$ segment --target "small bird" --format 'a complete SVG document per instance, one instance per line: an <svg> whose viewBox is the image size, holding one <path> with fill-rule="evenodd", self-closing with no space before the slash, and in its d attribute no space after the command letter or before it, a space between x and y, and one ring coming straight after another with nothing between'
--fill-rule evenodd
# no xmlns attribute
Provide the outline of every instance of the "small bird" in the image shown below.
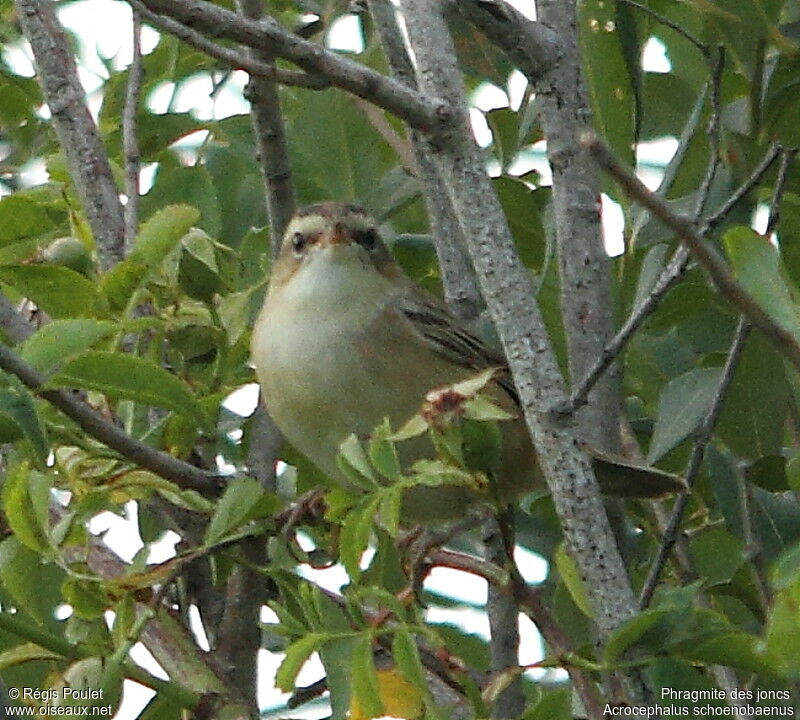
<svg viewBox="0 0 800 720"><path fill-rule="evenodd" d="M433 388L451 385L488 368L498 368L490 393L497 404L512 412L518 400L505 359L464 327L437 298L422 289L403 273L381 238L374 221L357 205L327 202L299 209L289 223L252 336L251 355L269 414L291 444L331 477L346 482L335 461L341 444L349 435L366 436L387 417L395 429L419 411L423 397ZM501 423L502 441L497 481L500 499L508 502L541 483L542 474L524 422L517 412L515 419ZM660 471L602 458L595 463L604 492L649 498L684 488L681 479ZM457 517L477 498L475 489L447 486L413 488L404 498L403 519L417 522ZM400 443L401 461L407 462L431 453L430 444L418 439Z"/></svg>

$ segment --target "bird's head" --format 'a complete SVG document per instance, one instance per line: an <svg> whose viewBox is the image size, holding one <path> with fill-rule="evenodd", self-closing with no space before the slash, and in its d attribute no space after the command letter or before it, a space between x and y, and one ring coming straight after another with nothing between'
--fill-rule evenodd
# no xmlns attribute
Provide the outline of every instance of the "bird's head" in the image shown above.
<svg viewBox="0 0 800 720"><path fill-rule="evenodd" d="M288 224L272 274L271 285L275 288L285 285L305 269L337 265L351 266L353 270L376 272L391 280L397 280L402 274L381 237L374 220L358 205L335 202L325 202L298 209Z"/></svg>

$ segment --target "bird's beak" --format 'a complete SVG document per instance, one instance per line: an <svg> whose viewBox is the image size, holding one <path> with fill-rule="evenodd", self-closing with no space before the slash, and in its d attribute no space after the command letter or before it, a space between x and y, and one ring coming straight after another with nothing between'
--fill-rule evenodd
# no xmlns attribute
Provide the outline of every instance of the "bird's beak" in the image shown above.
<svg viewBox="0 0 800 720"><path fill-rule="evenodd" d="M335 223L332 229L325 234L321 240L321 244L325 246L344 245L351 243L351 237L346 227L343 223Z"/></svg>

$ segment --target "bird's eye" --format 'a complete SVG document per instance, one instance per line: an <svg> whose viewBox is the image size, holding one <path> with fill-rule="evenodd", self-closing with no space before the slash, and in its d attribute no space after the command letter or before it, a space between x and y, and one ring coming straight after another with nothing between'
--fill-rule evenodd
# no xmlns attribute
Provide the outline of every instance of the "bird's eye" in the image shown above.
<svg viewBox="0 0 800 720"><path fill-rule="evenodd" d="M294 252L297 256L301 255L305 250L307 246L308 242L306 236L298 232L293 235L291 239L292 248Z"/></svg>
<svg viewBox="0 0 800 720"><path fill-rule="evenodd" d="M354 238L357 243L368 250L372 250L376 247L378 239L377 231L374 229L368 229L354 232Z"/></svg>

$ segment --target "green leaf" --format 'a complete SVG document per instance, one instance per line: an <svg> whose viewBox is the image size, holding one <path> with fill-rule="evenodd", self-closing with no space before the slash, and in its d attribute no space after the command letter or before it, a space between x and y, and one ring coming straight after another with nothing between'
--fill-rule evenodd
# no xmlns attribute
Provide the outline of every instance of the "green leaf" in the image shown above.
<svg viewBox="0 0 800 720"><path fill-rule="evenodd" d="M0 671L19 664L37 660L52 661L61 659L61 655L41 647L33 643L24 643L13 647L0 653Z"/></svg>
<svg viewBox="0 0 800 720"><path fill-rule="evenodd" d="M262 282L240 292L230 293L220 298L217 305L217 309L221 323L226 332L228 345L233 346L252 325L253 318L257 302L260 298L264 286Z"/></svg>
<svg viewBox="0 0 800 720"><path fill-rule="evenodd" d="M163 208L152 215L141 228L130 254L102 277L100 287L112 306L117 309L123 309L153 269L157 267L168 253L188 231L200 216L196 208L186 205L174 205Z"/></svg>
<svg viewBox="0 0 800 720"><path fill-rule="evenodd" d="M507 177L501 177L493 180L492 182L509 223L516 247L525 266L537 272L541 270L545 259L547 243L543 222L546 207L551 197L550 188L541 188L533 190L521 180Z"/></svg>
<svg viewBox="0 0 800 720"><path fill-rule="evenodd" d="M55 320L43 326L22 344L19 351L21 358L42 373L49 373L71 357L91 347L120 330L116 323L91 319L71 319L69 320Z"/></svg>
<svg viewBox="0 0 800 720"><path fill-rule="evenodd" d="M573 716L571 698L569 690L556 690L544 694L532 710L528 712L524 715L525 720L572 720Z"/></svg>
<svg viewBox="0 0 800 720"><path fill-rule="evenodd" d="M784 430L788 407L787 399L790 395L790 386L787 379L782 357L770 342L759 332L754 330L750 334L741 355L730 387L725 397L717 428L718 434L732 451L743 457L755 459L760 457L780 454L784 443Z"/></svg>
<svg viewBox="0 0 800 720"><path fill-rule="evenodd" d="M226 488L222 496L219 500L206 530L205 539L205 545L212 545L220 540L230 531L240 526L245 520L249 518L265 495L263 487L254 479L247 477L240 477L233 480Z"/></svg>
<svg viewBox="0 0 800 720"><path fill-rule="evenodd" d="M787 463L786 458L780 455L772 455L759 458L755 463L745 469L745 476L748 481L770 492L782 492L790 489L787 474Z"/></svg>
<svg viewBox="0 0 800 720"><path fill-rule="evenodd" d="M800 342L800 312L785 279L778 249L766 239L748 227L736 226L726 231L723 237L723 241L737 279L777 324L790 333Z"/></svg>
<svg viewBox="0 0 800 720"><path fill-rule="evenodd" d="M370 463L369 458L363 447L355 434L352 434L342 442L336 461L339 468L357 487L367 490L372 490L379 485Z"/></svg>
<svg viewBox="0 0 800 720"><path fill-rule="evenodd" d="M323 636L312 633L301 638L290 644L286 651L285 657L277 671L275 679L276 686L284 692L291 692L294 688L294 683L299 672L312 653L316 651L322 643Z"/></svg>
<svg viewBox="0 0 800 720"><path fill-rule="evenodd" d="M49 453L49 448L45 431L38 414L31 394L25 388L6 387L8 388L0 388L0 413L10 419L30 442L38 460L43 464L46 460Z"/></svg>
<svg viewBox="0 0 800 720"><path fill-rule="evenodd" d="M53 318L82 317L93 315L96 311L99 298L95 284L79 273L65 267L46 265L11 265L0 268L0 280L15 288L18 293L33 300L38 306Z"/></svg>
<svg viewBox="0 0 800 720"><path fill-rule="evenodd" d="M324 197L361 201L369 210L384 203L376 179L396 163L396 156L365 117L353 104L344 93L337 90L325 94L288 90L282 97L282 103L290 130L287 134L298 194L304 203Z"/></svg>
<svg viewBox="0 0 800 720"><path fill-rule="evenodd" d="M53 566L42 565L38 551L34 551L17 536L12 535L0 542L0 581L14 604L40 622L45 621L45 615L52 613L52 607L48 603L42 602L42 581L54 581L56 575L53 571ZM48 587L58 588L60 581L60 575L58 581ZM47 567L47 576L43 575L43 571Z"/></svg>
<svg viewBox="0 0 800 720"><path fill-rule="evenodd" d="M41 204L26 198L12 195L0 199L0 248L28 237L38 237L53 229L53 222Z"/></svg>
<svg viewBox="0 0 800 720"><path fill-rule="evenodd" d="M143 217L148 217L152 212L154 217L175 207L190 206L200 211L194 220L190 224L199 226L210 235L217 238L220 234L220 205L211 175L206 167L199 163L191 166L178 165L160 162L152 189L141 200L141 212Z"/></svg>
<svg viewBox="0 0 800 720"><path fill-rule="evenodd" d="M61 591L65 601L72 606L77 617L85 619L92 619L101 617L104 611L111 606L112 602L99 583L91 582L85 580L70 577L63 582Z"/></svg>
<svg viewBox="0 0 800 720"><path fill-rule="evenodd" d="M697 429L707 415L718 388L722 371L721 367L692 370L672 380L663 388L659 402L658 412L650 448L647 458L647 464L652 465Z"/></svg>
<svg viewBox="0 0 800 720"><path fill-rule="evenodd" d="M681 649L681 654L691 662L711 665L716 664L729 666L750 672L773 674L776 668L762 655L757 652L756 645L760 639L756 636L732 630L727 633L721 633L717 636L696 642L686 643Z"/></svg>
<svg viewBox="0 0 800 720"><path fill-rule="evenodd" d="M206 233L198 228L193 228L182 238L178 274L179 285L189 297L205 302L210 302L213 297L222 287L222 281L214 250L214 243Z"/></svg>
<svg viewBox="0 0 800 720"><path fill-rule="evenodd" d="M354 698L359 704L365 717L370 718L380 717L384 712L376 668L374 663L372 641L368 635L357 639L353 649L351 665L352 675L352 691Z"/></svg>
<svg viewBox="0 0 800 720"><path fill-rule="evenodd" d="M736 572L745 562L745 547L743 542L722 527L711 527L693 536L690 545L690 552L697 571L707 586L729 582Z"/></svg>
<svg viewBox="0 0 800 720"><path fill-rule="evenodd" d="M391 537L396 537L400 526L401 514L404 490L403 486L399 484L382 491L380 495L379 511L378 515L381 523Z"/></svg>
<svg viewBox="0 0 800 720"><path fill-rule="evenodd" d="M502 107L486 112L486 120L492 133L492 145L503 172L511 165L519 150L519 113L512 110L508 107Z"/></svg>
<svg viewBox="0 0 800 720"><path fill-rule="evenodd" d="M208 427L209 420L196 399L181 380L156 364L138 357L121 353L94 351L87 351L72 359L48 381L47 387L78 387L101 392L115 398L129 400L182 413Z"/></svg>
<svg viewBox="0 0 800 720"><path fill-rule="evenodd" d="M800 623L800 584L795 583L792 587L777 593L774 598L766 629L765 647L766 655L772 664L776 666L784 676L795 679L800 677L800 634L796 631Z"/></svg>
<svg viewBox="0 0 800 720"><path fill-rule="evenodd" d="M423 690L427 688L424 669L421 662L417 646L411 633L401 629L395 633L392 644L392 656L402 674L419 689Z"/></svg>
<svg viewBox="0 0 800 720"><path fill-rule="evenodd" d="M49 553L49 541L39 522L38 514L34 505L29 491L31 473L27 462L23 462L9 469L6 475L2 490L2 500L4 512L9 525L19 541L32 550L40 554Z"/></svg>
<svg viewBox="0 0 800 720"><path fill-rule="evenodd" d="M631 80L621 47L617 27L615 4L599 0L585 0L578 4L580 41L591 105L596 127L618 158L627 166L634 166L633 146L635 123L635 106Z"/></svg>
<svg viewBox="0 0 800 720"><path fill-rule="evenodd" d="M563 542L558 547L555 554L554 560L560 576L564 584L567 588L574 603L586 616L590 618L594 617L588 598L585 586L577 567L573 559L567 552Z"/></svg>
<svg viewBox="0 0 800 720"><path fill-rule="evenodd" d="M361 556L366 549L371 536L378 498L363 501L348 513L342 525L339 548L341 561L352 580L357 581L361 573L360 564Z"/></svg>
<svg viewBox="0 0 800 720"><path fill-rule="evenodd" d="M382 426L379 426L369 439L368 446L368 452L370 461L372 465L382 476L391 480L395 480L399 477L401 470L397 452L392 441L385 439L392 433L387 420L385 420Z"/></svg>

